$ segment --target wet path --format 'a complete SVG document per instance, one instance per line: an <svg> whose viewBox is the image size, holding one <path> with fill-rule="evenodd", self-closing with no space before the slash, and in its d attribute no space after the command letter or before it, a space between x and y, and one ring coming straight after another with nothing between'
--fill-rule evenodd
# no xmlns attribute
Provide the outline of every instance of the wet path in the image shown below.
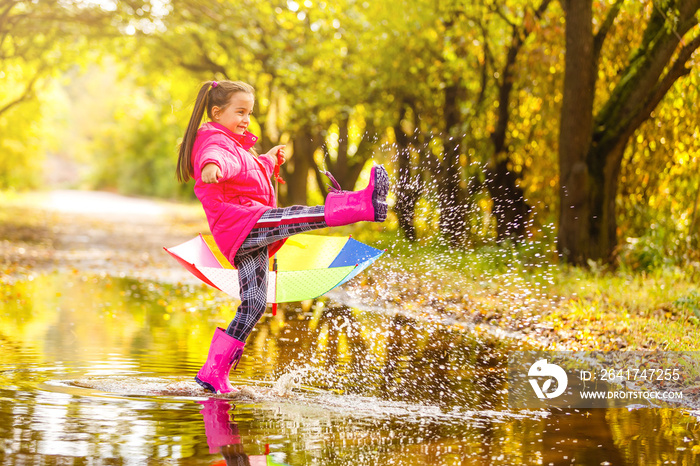
<svg viewBox="0 0 700 466"><path fill-rule="evenodd" d="M224 464L354 465L571 464L696 464L700 431L695 419L679 409L605 409L510 412L504 404L505 366L508 352L522 346L518 341L474 334L463 327L444 322L424 322L399 313L348 306L328 300L281 307L277 317L266 314L252 335L234 381L243 391L230 397L211 397L191 381L204 360L213 329L226 324L236 306L219 292L175 279L177 272L156 254L162 242L189 237L198 217L180 230L164 228L162 219L169 214L149 212L122 229L111 211L112 230L94 224L89 244L65 233L71 227L55 225L53 252L74 260L60 264L56 271L30 274L3 285L0 294L0 464L170 464L195 465ZM132 244L140 244L138 259L122 258ZM160 235L149 233L156 224L162 229Z"/></svg>

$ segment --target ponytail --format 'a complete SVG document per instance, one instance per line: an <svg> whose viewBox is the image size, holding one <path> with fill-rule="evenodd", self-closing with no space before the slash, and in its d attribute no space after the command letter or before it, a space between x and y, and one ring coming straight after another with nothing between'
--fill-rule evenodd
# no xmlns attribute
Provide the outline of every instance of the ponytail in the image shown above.
<svg viewBox="0 0 700 466"><path fill-rule="evenodd" d="M205 111L207 108L209 93L213 81L207 81L201 88L196 99L193 111L185 134L179 148L179 152L176 175L179 182L184 183L194 176L194 171L191 157L195 139Z"/></svg>
<svg viewBox="0 0 700 466"><path fill-rule="evenodd" d="M212 120L212 107L218 107L222 110L228 106L232 94L239 92L244 92L254 96L254 88L248 84L238 81L207 81L202 86L197 96L192 114L186 131L179 149L179 153L176 173L178 181L182 183L186 182L194 176L194 169L192 161L192 152L199 127L206 111L208 117Z"/></svg>

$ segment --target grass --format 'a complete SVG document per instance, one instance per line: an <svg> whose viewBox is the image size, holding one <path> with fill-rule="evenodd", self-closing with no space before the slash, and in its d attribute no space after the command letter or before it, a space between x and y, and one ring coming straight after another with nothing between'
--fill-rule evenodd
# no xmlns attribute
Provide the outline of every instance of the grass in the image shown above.
<svg viewBox="0 0 700 466"><path fill-rule="evenodd" d="M693 272L677 268L664 268L645 273L632 273L621 271L604 273L567 268L559 274L554 290L565 299L556 312L549 315L550 321L565 319L572 327L583 326L591 329L593 340L584 344L596 345L595 338L600 337L612 343L604 349L635 349L690 351L700 349L700 335L698 331L700 308L697 280Z"/></svg>
<svg viewBox="0 0 700 466"><path fill-rule="evenodd" d="M526 334L534 345L551 349L592 350L658 350L691 351L700 349L700 271L692 263L685 267L665 267L643 272L636 272L622 266L618 270L610 271L594 265L588 269L572 267L559 263L551 238L521 246L486 246L473 250L453 251L436 244L413 244L404 240L378 235L369 235L365 238L355 235L359 239L389 248L386 256L366 272L371 279L366 279L364 285L378 289L378 296L410 309L421 308L425 314L448 313L468 322L497 327Z"/></svg>

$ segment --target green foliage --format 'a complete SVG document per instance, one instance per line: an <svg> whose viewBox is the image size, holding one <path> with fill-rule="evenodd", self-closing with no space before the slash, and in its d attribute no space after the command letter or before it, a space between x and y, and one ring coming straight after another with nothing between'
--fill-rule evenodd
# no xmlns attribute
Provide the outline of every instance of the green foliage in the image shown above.
<svg viewBox="0 0 700 466"><path fill-rule="evenodd" d="M45 139L55 140L57 129L38 126L52 121L41 117L51 116L56 87L53 83L65 73L97 60L104 50L109 50L109 45L104 43L103 39L113 40L118 34L120 24L130 12L120 9L123 5L118 1L116 9L107 10L100 7L95 3L69 0L58 2L50 1L14 0L0 4L0 99L0 169L0 187L23 188L36 187L42 184L43 172L40 165L48 152L57 149L49 144L45 144Z"/></svg>
<svg viewBox="0 0 700 466"><path fill-rule="evenodd" d="M41 130L38 126L24 123L36 118L39 112L38 103L32 105L26 105L18 107L0 116L0 140L0 190L38 188L41 182L43 155L41 148Z"/></svg>
<svg viewBox="0 0 700 466"><path fill-rule="evenodd" d="M120 112L115 117L115 126L103 132L100 146L96 146L94 150L102 155L97 167L94 180L96 189L115 189L126 194L133 194L163 197L174 197L182 193L174 179L177 146L173 143L181 136L181 128L176 124L163 124L162 107L148 108L145 113L136 115ZM120 167L115 172L115 167Z"/></svg>
<svg viewBox="0 0 700 466"><path fill-rule="evenodd" d="M36 2L19 0L0 7L10 19L0 23L5 40L0 41L0 110L21 98L0 116L0 187L38 187L41 183L39 164L46 153L89 167L83 185L135 194L169 197L192 196L190 186L177 186L173 175L177 145L188 119L199 81L215 78L243 79L257 87L256 118L265 148L279 141L315 140L305 155L310 165L326 163L347 188L363 177L369 158L395 166L398 128L405 134L418 197L415 220L419 246L439 244L441 198L450 147L456 147L457 183L464 206L464 245L492 247L496 224L491 196L482 183L493 164L506 159L535 214L529 232L535 240L555 241L546 231L557 215L559 190L557 150L563 85L564 17L560 4L552 1L539 17L534 14L541 3L507 0L433 2L428 0L324 3L275 1L215 2L118 2L101 7L99 2ZM675 87L633 138L622 167L618 202L621 263L634 270L648 270L698 260L700 236L697 123L698 77L696 69ZM656 15L652 4L624 4L610 29L599 59L596 111L601 110L619 84L637 45L644 40L644 24ZM502 152L496 153L494 138L502 113L500 91L511 84ZM595 1L594 22L600 27L617 2ZM294 181L310 181L309 202L323 201L312 172L298 174ZM396 220L386 228L389 236L398 234ZM515 61L508 53L521 41ZM500 253L485 254L499 265Z"/></svg>
<svg viewBox="0 0 700 466"><path fill-rule="evenodd" d="M628 268L634 271L652 271L660 268L665 265L670 265L671 260L663 246L663 242L658 239L659 235L654 231L639 238L627 238L626 243L620 248L619 259L624 268Z"/></svg>
<svg viewBox="0 0 700 466"><path fill-rule="evenodd" d="M693 312L696 318L700 316L700 291L694 290L689 293L677 299L673 303L673 305L681 310L685 310Z"/></svg>
<svg viewBox="0 0 700 466"><path fill-rule="evenodd" d="M698 124L693 108L699 97L698 90L700 74L696 68L687 78L669 92L664 103L653 114L651 119L639 129L625 155L626 159L621 176L621 192L617 202L622 234L628 239L624 249L638 257L623 261L632 264L639 263L642 270L660 266L664 262L684 263L700 259L699 247L700 242L700 180L697 175L700 168L700 141L697 136Z"/></svg>
<svg viewBox="0 0 700 466"><path fill-rule="evenodd" d="M182 82L195 85L183 77L183 81L165 81L147 88L137 86L131 79L121 79L115 84L121 91L118 95L128 95L114 102L112 107L108 109L109 115L96 130L99 134L89 150L100 157L94 162L94 170L90 181L93 187L100 189L114 189L127 194L142 195L170 198L193 198L191 185L180 185L175 178L178 144L181 139L188 116L183 116L189 111L187 99L192 89L185 90Z"/></svg>

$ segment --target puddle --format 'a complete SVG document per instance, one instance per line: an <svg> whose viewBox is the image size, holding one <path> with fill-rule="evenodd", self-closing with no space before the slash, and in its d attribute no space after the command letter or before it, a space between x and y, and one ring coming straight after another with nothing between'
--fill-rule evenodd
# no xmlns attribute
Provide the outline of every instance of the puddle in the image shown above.
<svg viewBox="0 0 700 466"><path fill-rule="evenodd" d="M232 383L241 389L236 394L211 396L192 380L205 358L214 327L226 325L236 307L222 294L199 286L166 284L126 278L59 272L5 285L0 292L0 464L80 464L86 457L89 464L168 464L207 465L246 459L249 464L329 465L578 464L639 464L662 459L670 464L695 464L700 456L700 429L694 416L681 409L617 409L510 411L505 405L505 368L508 352L522 347L522 342L485 335L474 337L468 329L458 330L443 322L421 322L399 313L346 307L327 301L303 308L299 305L280 306L278 316L265 315L250 338L238 371L232 374Z"/></svg>

